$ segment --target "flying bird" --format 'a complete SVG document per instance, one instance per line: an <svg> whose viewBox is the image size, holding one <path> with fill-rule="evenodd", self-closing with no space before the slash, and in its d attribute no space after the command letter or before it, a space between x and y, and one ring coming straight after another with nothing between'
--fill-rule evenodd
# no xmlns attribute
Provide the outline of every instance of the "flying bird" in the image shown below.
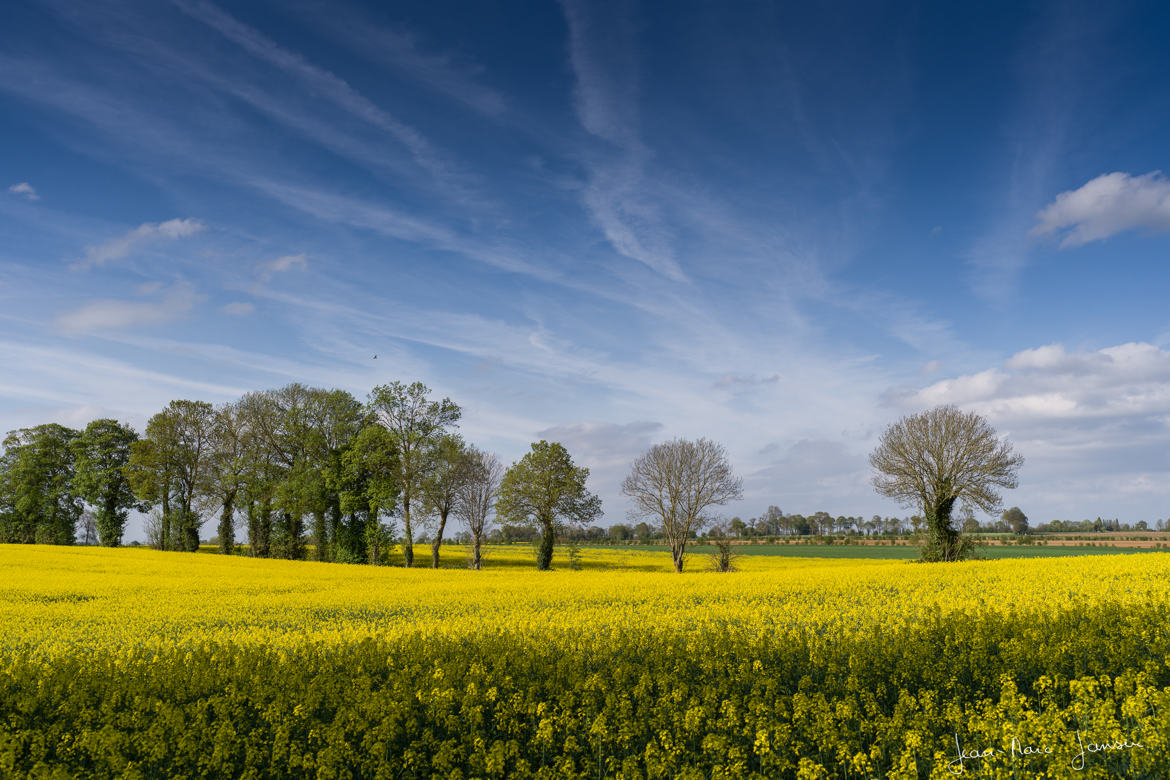
<svg viewBox="0 0 1170 780"><path fill-rule="evenodd" d="M373 355L372 359L376 360L378 356L376 354L374 355Z"/></svg>

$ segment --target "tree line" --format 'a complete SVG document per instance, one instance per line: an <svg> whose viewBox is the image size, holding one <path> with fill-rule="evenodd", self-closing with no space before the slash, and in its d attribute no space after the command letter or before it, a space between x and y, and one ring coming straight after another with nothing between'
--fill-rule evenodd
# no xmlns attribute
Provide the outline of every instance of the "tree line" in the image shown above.
<svg viewBox="0 0 1170 780"><path fill-rule="evenodd" d="M406 566L415 565L415 541L421 524L429 530L431 566L437 566L449 520L458 520L471 539L473 568L481 567L481 546L494 513L512 523L538 527L547 539L540 563L547 568L556 527L566 522L588 521L600 514L600 501L585 489L588 469L576 467L562 444L540 441L506 473L497 456L470 445L455 431L462 409L448 398L432 399L425 384L395 382L374 388L364 403L345 390L308 387L294 383L278 389L248 393L236 401L217 406L198 400L175 400L149 419L142 434L114 419L98 419L79 431L54 423L9 432L0 459L0 543L73 544L82 514L92 514L100 545L120 546L131 510L146 513L147 542L161 550L196 551L204 522L217 517L216 537L222 553L234 553L240 528L252 556L346 562L384 563L393 544L401 546Z"/></svg>
<svg viewBox="0 0 1170 780"><path fill-rule="evenodd" d="M148 543L161 550L197 551L204 523L217 517L215 537L222 553L235 553L239 529L252 556L375 564L387 562L392 547L401 547L405 566L414 566L416 539L430 539L430 565L437 568L450 521L457 519L470 542L473 569L482 566L482 547L494 519L505 529L523 529L537 540L536 567L548 570L557 538L588 536L588 526L602 515L601 500L585 486L590 470L576 464L562 443L539 441L506 471L497 457L466 442L456 431L463 410L449 398L432 399L425 384L394 382L374 388L364 403L347 391L294 385L252 393L218 406L199 400L174 400L149 419L142 434L115 419L97 419L78 431L53 422L8 433L0 460L0 543L74 544L80 519L91 516L100 545L120 546L131 511L145 513ZM740 480L733 473L722 446L708 440L677 439L654 446L634 461L622 488L634 505L634 515L655 519L655 527L670 548L676 571L682 571L686 545L712 520L707 509L743 496Z"/></svg>
<svg viewBox="0 0 1170 780"><path fill-rule="evenodd" d="M425 385L396 382L375 387L364 404L346 391L293 385L252 393L217 408L203 401L177 400L149 419L143 435L112 419L95 420L80 432L55 423L9 432L0 461L0 542L71 544L84 507L90 506L101 544L120 545L130 510L149 512L148 541L159 549L196 551L205 517L218 514L218 543L225 554L234 551L237 522L242 522L252 556L303 559L310 544L314 560L380 563L400 543L406 567L414 565L414 543L420 524L429 527L432 566L437 567L449 518L459 518L471 539L474 568L481 566L481 548L492 512L503 525L531 528L538 535L537 568L550 569L555 541L570 527L581 533L602 514L600 499L586 488L589 469L576 465L563 444L541 440L505 472L497 457L469 445L455 430L463 412L451 399L432 400ZM924 561L961 561L973 552L973 509L991 512L1001 505L997 488L1014 488L1023 459L981 416L946 405L904 418L886 428L870 458L876 492L922 511L909 522L924 535ZM620 490L631 502L630 516L667 543L677 573L683 570L687 544L718 523L710 510L742 497L742 480L734 473L721 444L704 439L676 439L653 446L634 460ZM784 533L901 532L905 523L896 519L787 515L774 506L749 525L736 518L720 535L776 530ZM1014 506L1000 520L1014 530L1027 529L1027 517ZM951 515L959 505L967 521L956 525ZM395 539L391 517L401 520L402 537Z"/></svg>

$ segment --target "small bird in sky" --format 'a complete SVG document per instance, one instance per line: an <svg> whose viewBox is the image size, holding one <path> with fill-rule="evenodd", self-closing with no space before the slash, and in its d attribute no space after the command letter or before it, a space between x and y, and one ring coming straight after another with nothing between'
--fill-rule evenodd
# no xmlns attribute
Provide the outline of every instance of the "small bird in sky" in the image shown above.
<svg viewBox="0 0 1170 780"><path fill-rule="evenodd" d="M376 354L374 355L373 355L372 359L376 360L378 356Z"/></svg>

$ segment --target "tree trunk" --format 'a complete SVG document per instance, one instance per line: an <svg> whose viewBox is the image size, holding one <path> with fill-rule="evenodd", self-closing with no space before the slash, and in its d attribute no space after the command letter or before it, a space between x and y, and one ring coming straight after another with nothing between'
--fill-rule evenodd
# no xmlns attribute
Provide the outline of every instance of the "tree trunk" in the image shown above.
<svg viewBox="0 0 1170 780"><path fill-rule="evenodd" d="M403 509L404 531L404 566L409 568L413 566L413 537L411 524L409 498L404 498Z"/></svg>
<svg viewBox="0 0 1170 780"><path fill-rule="evenodd" d="M171 516L169 498L169 484L163 485L162 502L162 515L160 523L160 537L159 544L161 550L169 550L171 547Z"/></svg>
<svg viewBox="0 0 1170 780"><path fill-rule="evenodd" d="M951 522L951 514L956 498L945 498L926 510L926 520L929 531L937 548L940 561L949 562L958 560L960 549L959 538L960 534L955 530Z"/></svg>
<svg viewBox="0 0 1170 780"><path fill-rule="evenodd" d="M682 573L684 563L685 541L672 545L672 556L675 573Z"/></svg>
<svg viewBox="0 0 1170 780"><path fill-rule="evenodd" d="M314 512L314 560L319 561L324 561L329 560L328 553L328 542L326 528L326 515L324 509L316 509Z"/></svg>
<svg viewBox="0 0 1170 780"><path fill-rule="evenodd" d="M482 565L481 560L481 537L478 533L473 536L473 549L472 568L475 570L480 570Z"/></svg>
<svg viewBox="0 0 1170 780"><path fill-rule="evenodd" d="M448 513L447 509L440 512L440 521L435 538L432 544L432 568L439 569L439 553Z"/></svg>
<svg viewBox="0 0 1170 780"><path fill-rule="evenodd" d="M542 522L543 532L537 559L537 569L543 571L551 569L551 562L553 554L554 540L554 528L552 522Z"/></svg>
<svg viewBox="0 0 1170 780"><path fill-rule="evenodd" d="M234 511L233 502L233 497L229 496L225 500L222 506L221 516L218 531L220 542L221 553L228 555L233 554L235 546L233 516Z"/></svg>
<svg viewBox="0 0 1170 780"><path fill-rule="evenodd" d="M185 504L183 510L180 524L181 530L181 539L184 550L188 552L197 552L199 547L199 540L198 535L199 529L196 520L197 515L191 508L189 499Z"/></svg>

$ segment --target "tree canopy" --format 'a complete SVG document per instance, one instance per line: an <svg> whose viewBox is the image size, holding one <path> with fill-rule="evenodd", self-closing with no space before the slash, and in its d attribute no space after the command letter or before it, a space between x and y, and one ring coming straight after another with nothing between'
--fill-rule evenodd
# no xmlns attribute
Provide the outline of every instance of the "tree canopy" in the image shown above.
<svg viewBox="0 0 1170 780"><path fill-rule="evenodd" d="M682 573L687 541L699 532L709 519L705 514L708 509L742 497L742 480L733 473L723 446L701 437L696 441L677 439L654 446L633 462L630 473L623 482L622 493L632 499L634 516L640 518L655 518L661 523L671 550L675 571Z"/></svg>
<svg viewBox="0 0 1170 780"><path fill-rule="evenodd" d="M555 536L559 527L566 523L587 525L601 515L601 500L586 488L589 468L575 466L565 447L559 443L542 440L532 444L530 452L509 468L502 479L496 511L503 522L534 526L542 533L537 559L537 569L548 570L551 566Z"/></svg>
<svg viewBox="0 0 1170 780"><path fill-rule="evenodd" d="M1016 488L1017 473L1024 460L1008 442L999 440L995 431L984 418L974 412L964 412L953 406L941 406L900 419L885 430L869 460L876 473L873 482L876 492L908 506L921 506L929 535L922 554L925 560L955 561L968 556L972 552L971 541L952 526L951 515L954 505L960 501L986 512L994 512L1002 502L997 488Z"/></svg>

